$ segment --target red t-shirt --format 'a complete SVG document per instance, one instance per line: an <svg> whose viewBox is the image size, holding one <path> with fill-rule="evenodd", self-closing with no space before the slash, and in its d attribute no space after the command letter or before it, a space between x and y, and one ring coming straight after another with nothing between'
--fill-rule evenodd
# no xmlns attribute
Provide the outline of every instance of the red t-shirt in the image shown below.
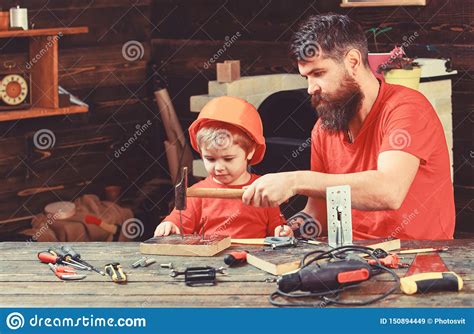
<svg viewBox="0 0 474 334"><path fill-rule="evenodd" d="M330 134L322 129L319 119L312 130L311 170L331 174L345 174L377 169L377 161L379 153L390 150L398 150L410 153L420 159L420 166L404 201L398 210L368 211L352 210L353 239L363 239L393 237L403 239L452 239L455 225L455 212L453 188L450 173L450 163L444 131L437 115L432 106L422 94L417 91L398 85L394 85L381 82L379 93L375 102L354 142L350 144L343 133Z"/></svg>
<svg viewBox="0 0 474 334"><path fill-rule="evenodd" d="M182 211L182 215L183 229L185 234L202 233L203 222L205 222L205 233L207 236L212 235L221 235L230 236L233 238L261 238L274 235L274 230L277 226L285 223L285 218L281 216L279 208L257 208L243 204L241 199L194 198L193 198L187 197L187 209ZM249 185L260 176L252 174L250 180L245 184L232 186L216 183L210 176L192 186L192 188L227 188L240 189L245 186ZM175 209L163 220L173 222L176 226L180 227L179 211Z"/></svg>

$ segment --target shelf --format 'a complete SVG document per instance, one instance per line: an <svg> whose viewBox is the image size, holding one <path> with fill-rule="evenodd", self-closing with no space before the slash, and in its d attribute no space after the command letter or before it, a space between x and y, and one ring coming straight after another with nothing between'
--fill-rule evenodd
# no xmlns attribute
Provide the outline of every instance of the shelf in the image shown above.
<svg viewBox="0 0 474 334"><path fill-rule="evenodd" d="M88 27L82 26L84 27L75 27L53 28L36 29L22 30L12 30L0 31L0 38L23 37L46 36L56 35L60 33L63 35L67 35L84 33L88 33Z"/></svg>
<svg viewBox="0 0 474 334"><path fill-rule="evenodd" d="M88 112L88 107L75 105L70 106L61 108L41 108L35 107L28 109L24 110L4 111L0 111L0 122L5 121L17 120L22 119L43 117L56 116L71 114L84 113Z"/></svg>

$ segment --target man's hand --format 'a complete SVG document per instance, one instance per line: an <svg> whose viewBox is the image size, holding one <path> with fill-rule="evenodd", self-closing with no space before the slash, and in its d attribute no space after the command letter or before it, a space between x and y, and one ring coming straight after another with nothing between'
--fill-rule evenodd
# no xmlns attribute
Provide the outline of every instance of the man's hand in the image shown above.
<svg viewBox="0 0 474 334"><path fill-rule="evenodd" d="M261 177L254 181L251 185L247 187L242 197L242 201L246 204L256 207L276 207L290 198L295 195L292 182L292 177L290 173L280 173L276 174L268 174Z"/></svg>
<svg viewBox="0 0 474 334"><path fill-rule="evenodd" d="M168 221L163 221L165 222L160 223L155 230L154 235L155 236L167 236L171 234L181 234L181 233L178 227L173 223Z"/></svg>

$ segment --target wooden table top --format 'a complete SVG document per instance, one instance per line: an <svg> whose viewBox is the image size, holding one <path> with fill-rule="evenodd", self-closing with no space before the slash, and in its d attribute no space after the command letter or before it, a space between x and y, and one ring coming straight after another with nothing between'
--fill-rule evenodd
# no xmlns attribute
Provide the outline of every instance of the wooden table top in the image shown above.
<svg viewBox="0 0 474 334"><path fill-rule="evenodd" d="M275 290L277 284L264 281L274 276L248 265L237 268L229 268L227 277L219 275L217 285L205 287L186 287L182 279L169 277L169 270L160 268L159 264L172 262L176 268L181 269L190 266L200 266L207 265L215 267L224 266L223 259L225 252L210 258L159 256L148 256L156 259L157 263L145 268L132 269L130 265L142 256L138 249L139 244L134 242L120 243L91 242L83 243L64 243L72 246L81 254L83 259L99 267L111 262L120 262L128 276L128 284L121 285L111 282L108 277L92 272L82 281L60 281L49 269L47 265L39 262L36 253L45 250L54 244L44 243L2 242L0 246L0 307L272 307L268 300L268 295ZM402 242L403 248L416 248L448 246L450 250L440 254L449 269L459 274L464 279L464 287L462 291L423 294L411 296L404 295L400 291L379 302L369 305L369 307L473 307L474 239L461 239L447 241L430 241ZM392 278L387 274L382 274L341 295L342 298L357 299L365 299L380 293L390 286ZM411 262L415 255L405 255L403 262ZM397 273L402 277L407 269L396 269ZM245 249L239 246L230 249Z"/></svg>

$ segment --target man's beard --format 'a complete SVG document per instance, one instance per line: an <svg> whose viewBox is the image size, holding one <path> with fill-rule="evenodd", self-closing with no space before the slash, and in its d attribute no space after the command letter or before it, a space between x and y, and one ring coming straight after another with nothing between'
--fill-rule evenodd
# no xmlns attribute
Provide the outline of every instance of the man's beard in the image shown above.
<svg viewBox="0 0 474 334"><path fill-rule="evenodd" d="M364 96L357 82L346 73L341 84L339 89L333 94L318 94L312 95L311 100L313 106L316 110L318 115L321 120L321 126L322 128L331 132L346 131L349 129L349 123L359 110Z"/></svg>

